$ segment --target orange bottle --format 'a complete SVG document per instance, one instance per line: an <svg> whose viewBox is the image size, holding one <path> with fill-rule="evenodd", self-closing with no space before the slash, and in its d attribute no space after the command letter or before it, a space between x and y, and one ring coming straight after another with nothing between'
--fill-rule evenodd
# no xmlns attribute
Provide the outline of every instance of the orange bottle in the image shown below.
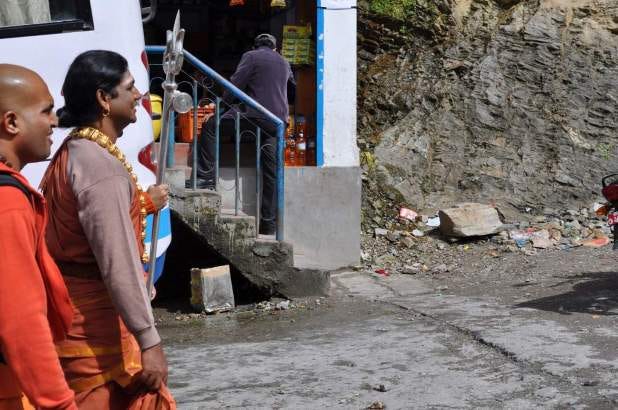
<svg viewBox="0 0 618 410"><path fill-rule="evenodd" d="M297 159L296 150L296 141L293 135L291 135L286 139L285 156L285 161L284 161L286 166L296 166Z"/></svg>
<svg viewBox="0 0 618 410"><path fill-rule="evenodd" d="M304 132L302 128L301 128L298 133L296 141L296 149L297 153L296 158L296 166L306 166L306 152L307 146Z"/></svg>
<svg viewBox="0 0 618 410"><path fill-rule="evenodd" d="M288 126L286 130L285 137L284 162L285 166L294 166L296 159L296 154L295 150L296 150L294 138L294 129L295 125L294 124L291 115L289 118Z"/></svg>
<svg viewBox="0 0 618 410"><path fill-rule="evenodd" d="M306 165L311 166L315 166L316 164L316 142L314 137L308 137L307 140L306 164Z"/></svg>

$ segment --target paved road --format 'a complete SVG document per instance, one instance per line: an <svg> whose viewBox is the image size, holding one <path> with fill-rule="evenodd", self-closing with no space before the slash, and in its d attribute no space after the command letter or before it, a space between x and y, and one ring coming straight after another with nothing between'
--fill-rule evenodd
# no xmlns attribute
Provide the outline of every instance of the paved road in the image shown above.
<svg viewBox="0 0 618 410"><path fill-rule="evenodd" d="M618 335L612 315L606 315L602 326L589 327L574 317L568 321L559 313L503 303L497 296L448 295L411 276L399 275L383 278L360 272L345 272L333 276L333 295L318 306L309 300L310 308L259 314L248 312L166 324L161 328L171 365L170 385L182 409L250 408L261 409L363 409L378 401L390 409L436 408L485 408L490 409L579 408L602 409L618 408L618 395L616 339Z"/></svg>

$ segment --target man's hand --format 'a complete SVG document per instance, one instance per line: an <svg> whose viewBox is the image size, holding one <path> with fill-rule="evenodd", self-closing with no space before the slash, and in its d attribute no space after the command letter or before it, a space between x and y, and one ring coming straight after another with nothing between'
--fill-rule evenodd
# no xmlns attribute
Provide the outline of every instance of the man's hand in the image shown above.
<svg viewBox="0 0 618 410"><path fill-rule="evenodd" d="M161 385L167 383L168 371L168 367L166 358L160 343L141 352L141 356L143 369L139 376L139 382L142 386L142 388L148 391L158 391L161 387Z"/></svg>
<svg viewBox="0 0 618 410"><path fill-rule="evenodd" d="M166 184L159 185L153 185L149 187L147 191L157 211L164 207L168 200L169 196L169 186Z"/></svg>

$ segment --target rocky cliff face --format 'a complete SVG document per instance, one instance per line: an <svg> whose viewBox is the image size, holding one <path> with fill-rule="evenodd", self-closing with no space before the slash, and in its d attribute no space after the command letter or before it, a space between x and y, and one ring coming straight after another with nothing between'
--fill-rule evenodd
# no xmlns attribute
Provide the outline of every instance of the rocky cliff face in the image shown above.
<svg viewBox="0 0 618 410"><path fill-rule="evenodd" d="M378 217L385 205L380 202L405 203L416 208L436 208L464 201L496 202L505 213L539 211L588 204L599 194L600 177L618 168L618 1L614 0L447 0L434 2L435 7L418 9L418 20L402 23L382 19L361 10L359 40L359 139L365 171L366 221Z"/></svg>

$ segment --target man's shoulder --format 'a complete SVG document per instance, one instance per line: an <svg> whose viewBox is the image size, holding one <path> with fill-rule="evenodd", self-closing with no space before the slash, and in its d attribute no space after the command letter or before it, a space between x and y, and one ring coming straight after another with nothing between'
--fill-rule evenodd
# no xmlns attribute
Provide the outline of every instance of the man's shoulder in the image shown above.
<svg viewBox="0 0 618 410"><path fill-rule="evenodd" d="M115 173L124 170L122 163L105 149L95 142L85 139L73 139L67 143L70 155L69 160L72 165L89 170L96 174L104 173L105 174Z"/></svg>
<svg viewBox="0 0 618 410"><path fill-rule="evenodd" d="M287 62L279 53L273 50L266 48L259 48L246 52L245 54L249 55L253 58L262 59L267 59L277 61Z"/></svg>
<svg viewBox="0 0 618 410"><path fill-rule="evenodd" d="M72 139L68 144L69 153L68 168L69 175L72 175L74 191L78 192L103 180L109 179L113 177L122 177L128 180L130 177L124 166L117 158L113 156L104 148L92 141L84 139Z"/></svg>
<svg viewBox="0 0 618 410"><path fill-rule="evenodd" d="M0 185L0 214L7 215L5 214L16 212L21 212L25 211L31 214L33 210L30 200L18 187L6 185Z"/></svg>
<svg viewBox="0 0 618 410"><path fill-rule="evenodd" d="M97 143L83 138L73 138L68 141L68 148L71 154L79 154L80 158L86 160L102 161L106 160L104 153L108 151Z"/></svg>
<svg viewBox="0 0 618 410"><path fill-rule="evenodd" d="M30 186L28 182L26 181L18 174L2 172L0 170L0 187L7 186L16 188L22 192L23 192L25 196L29 197L34 189Z"/></svg>

